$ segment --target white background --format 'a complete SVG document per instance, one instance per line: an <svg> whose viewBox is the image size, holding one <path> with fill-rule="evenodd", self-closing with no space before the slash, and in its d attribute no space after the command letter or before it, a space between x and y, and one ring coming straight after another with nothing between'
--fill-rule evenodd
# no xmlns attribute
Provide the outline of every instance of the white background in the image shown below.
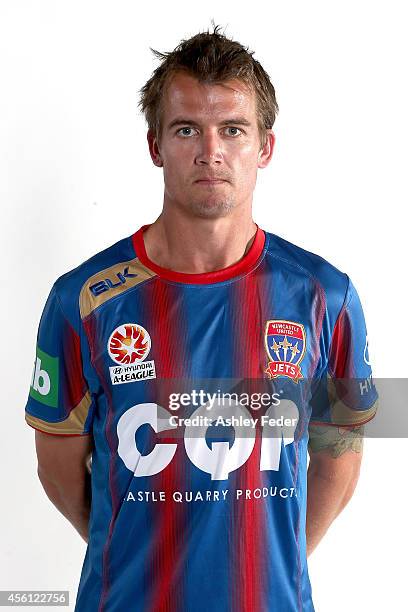
<svg viewBox="0 0 408 612"><path fill-rule="evenodd" d="M298 1L239 4L235 1L214 2L48 1L3 0L0 6L0 171L2 275L1 324L2 333L1 526L0 589L68 589L74 603L85 549L83 541L47 499L37 479L33 429L24 423L24 408L30 382L38 321L48 293L56 278L100 250L157 218L162 206L162 171L152 165L148 154L145 124L137 109L138 92L157 64L148 47L166 51L174 48L179 41L211 26L211 18L226 28L225 33L251 48L275 84L280 111L275 127L277 142L271 166L259 172L254 201L254 219L260 226L326 258L351 276L363 302L370 339L370 354L375 376L405 377L408 343L406 320L407 295L406 154L408 138L406 60L408 54L403 1ZM366 440L361 478L354 497L308 561L316 612L402 610L405 602L407 533L406 440Z"/></svg>

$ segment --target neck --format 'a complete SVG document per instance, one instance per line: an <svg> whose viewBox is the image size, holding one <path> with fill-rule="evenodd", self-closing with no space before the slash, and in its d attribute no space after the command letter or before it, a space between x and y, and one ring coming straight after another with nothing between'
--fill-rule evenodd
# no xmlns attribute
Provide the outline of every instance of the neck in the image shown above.
<svg viewBox="0 0 408 612"><path fill-rule="evenodd" d="M229 215L218 219L208 219L196 217L188 217L173 210L171 212L164 209L158 218L144 233L144 242L147 255L151 261L162 267L178 272L194 274L206 273L225 268L238 262L247 252L251 247L257 228L250 214Z"/></svg>

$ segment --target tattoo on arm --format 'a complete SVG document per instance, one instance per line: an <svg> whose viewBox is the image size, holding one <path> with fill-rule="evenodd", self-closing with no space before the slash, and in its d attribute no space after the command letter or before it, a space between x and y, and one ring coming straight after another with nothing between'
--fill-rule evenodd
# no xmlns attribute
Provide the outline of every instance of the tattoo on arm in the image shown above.
<svg viewBox="0 0 408 612"><path fill-rule="evenodd" d="M363 445L364 427L362 425L351 428L332 426L309 425L309 440L308 447L310 452L318 452L324 450L329 451L332 457L336 458L349 449L357 453L362 452Z"/></svg>

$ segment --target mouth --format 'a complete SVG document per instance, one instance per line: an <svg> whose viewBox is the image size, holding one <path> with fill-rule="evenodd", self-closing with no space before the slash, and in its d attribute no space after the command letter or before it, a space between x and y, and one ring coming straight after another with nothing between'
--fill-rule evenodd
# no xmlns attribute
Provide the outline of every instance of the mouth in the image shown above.
<svg viewBox="0 0 408 612"><path fill-rule="evenodd" d="M220 184L226 182L225 180L221 179L198 179L200 180L196 180L195 183L206 185L213 185Z"/></svg>

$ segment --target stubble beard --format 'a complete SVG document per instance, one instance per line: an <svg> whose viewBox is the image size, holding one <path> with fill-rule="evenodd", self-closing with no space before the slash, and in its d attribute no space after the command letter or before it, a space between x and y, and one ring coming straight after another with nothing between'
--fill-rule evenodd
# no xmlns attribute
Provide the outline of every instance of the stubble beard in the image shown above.
<svg viewBox="0 0 408 612"><path fill-rule="evenodd" d="M224 198L214 202L212 200L211 202L203 200L197 201L193 201L188 204L188 208L193 215L196 216L209 219L223 217L228 215L234 207L235 203L232 198Z"/></svg>

